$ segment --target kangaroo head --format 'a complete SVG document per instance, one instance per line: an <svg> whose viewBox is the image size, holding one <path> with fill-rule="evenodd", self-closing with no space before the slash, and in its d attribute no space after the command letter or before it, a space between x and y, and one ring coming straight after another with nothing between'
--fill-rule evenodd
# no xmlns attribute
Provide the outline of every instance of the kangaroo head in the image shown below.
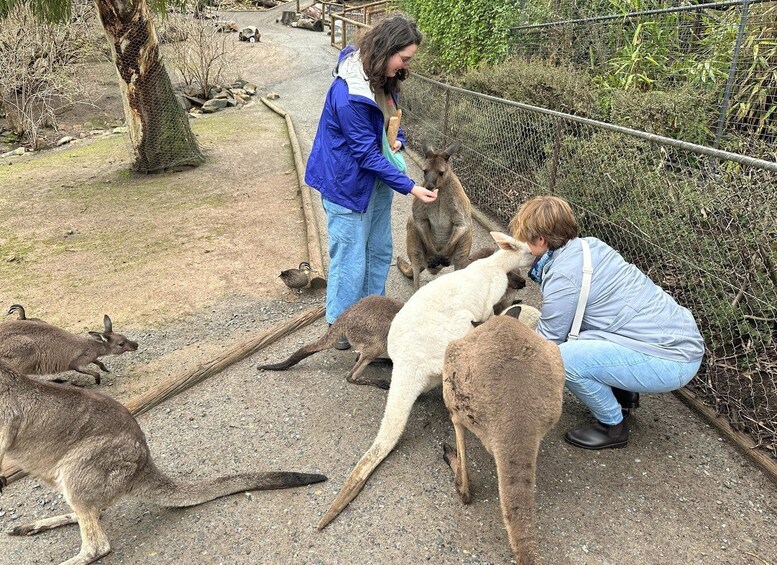
<svg viewBox="0 0 777 565"><path fill-rule="evenodd" d="M423 150L425 159L423 164L424 178L424 187L430 190L434 190L438 185L442 185L450 171L449 158L459 149L459 143L455 142L442 151L436 151L432 146L425 143L423 145Z"/></svg>
<svg viewBox="0 0 777 565"><path fill-rule="evenodd" d="M90 331L89 334L92 338L106 345L108 350L107 354L118 355L128 351L136 351L138 347L138 343L127 338L123 335L112 331L112 322L108 315L104 315L104 332L94 332Z"/></svg>

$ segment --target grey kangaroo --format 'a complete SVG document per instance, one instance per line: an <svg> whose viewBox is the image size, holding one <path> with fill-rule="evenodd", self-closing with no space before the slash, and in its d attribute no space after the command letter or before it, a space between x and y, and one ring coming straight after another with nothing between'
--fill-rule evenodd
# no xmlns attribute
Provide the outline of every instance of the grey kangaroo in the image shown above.
<svg viewBox="0 0 777 565"><path fill-rule="evenodd" d="M443 268L453 264L455 271L464 268L471 248L473 233L470 201L459 179L449 164L450 157L458 150L458 142L441 151L437 151L432 147L424 144L423 148L425 159L423 166L424 174L424 187L430 190L438 189L438 197L433 203L426 203L414 198L407 222L406 246L410 264L400 257L397 258L397 266L404 275L413 280L414 291L420 288L420 273L426 268L433 276Z"/></svg>
<svg viewBox="0 0 777 565"><path fill-rule="evenodd" d="M246 473L194 482L178 482L162 473L153 462L144 434L130 412L123 406L109 397L95 392L31 379L0 363L0 462L6 457L24 471L40 478L62 493L74 513L38 520L30 524L11 528L7 533L11 535L32 535L67 524L79 523L82 542L80 552L62 565L87 565L111 552L109 540L99 524L100 513L125 495L169 507L193 506L237 492L295 487L327 480L324 475L286 472ZM6 483L5 477L0 476L0 492Z"/></svg>
<svg viewBox="0 0 777 565"><path fill-rule="evenodd" d="M112 331L112 322L109 316L104 315L104 332L89 332L90 338L79 336L39 320L23 319L10 320L0 325L0 360L12 368L26 375L41 375L52 374L70 370L93 376L96 384L100 384L101 379L99 371L87 367L93 363L103 371L109 372L108 368L97 358L106 355L119 355L128 351L137 351L138 343Z"/></svg>

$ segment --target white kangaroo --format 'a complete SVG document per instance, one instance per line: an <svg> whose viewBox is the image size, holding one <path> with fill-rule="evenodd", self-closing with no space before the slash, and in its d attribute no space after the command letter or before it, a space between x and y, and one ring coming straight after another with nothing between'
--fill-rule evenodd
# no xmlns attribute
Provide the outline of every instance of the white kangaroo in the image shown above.
<svg viewBox="0 0 777 565"><path fill-rule="evenodd" d="M385 412L378 434L372 445L357 464L338 495L317 526L321 530L338 515L359 493L371 474L395 446L403 432L413 405L419 395L441 385L445 351L451 341L464 337L473 328L473 322L482 322L493 315L493 307L503 296L508 284L507 273L515 269L527 269L535 261L527 245L499 232L490 232L500 249L491 256L474 262L464 269L445 274L431 281L414 293L392 321L388 336L388 352L394 364Z"/></svg>

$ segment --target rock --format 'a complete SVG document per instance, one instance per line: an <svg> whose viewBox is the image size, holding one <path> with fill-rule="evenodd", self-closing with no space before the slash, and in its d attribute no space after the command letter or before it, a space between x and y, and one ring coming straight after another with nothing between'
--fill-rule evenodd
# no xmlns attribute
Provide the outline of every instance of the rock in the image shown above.
<svg viewBox="0 0 777 565"><path fill-rule="evenodd" d="M276 100L280 98L280 96L278 93L274 92L270 92L264 97L267 98L269 100Z"/></svg>
<svg viewBox="0 0 777 565"><path fill-rule="evenodd" d="M71 136L65 136L61 138L56 142L56 146L61 146L69 143L75 140L75 138Z"/></svg>
<svg viewBox="0 0 777 565"><path fill-rule="evenodd" d="M24 147L20 147L14 150L10 151L9 151L0 155L0 158L12 157L13 156L23 155L26 151Z"/></svg>
<svg viewBox="0 0 777 565"><path fill-rule="evenodd" d="M127 133L129 129L125 126L120 126L112 129L112 133L116 134L123 133Z"/></svg>
<svg viewBox="0 0 777 565"><path fill-rule="evenodd" d="M206 113L212 113L224 108L228 106L228 100L221 98L208 100L202 107L202 111Z"/></svg>

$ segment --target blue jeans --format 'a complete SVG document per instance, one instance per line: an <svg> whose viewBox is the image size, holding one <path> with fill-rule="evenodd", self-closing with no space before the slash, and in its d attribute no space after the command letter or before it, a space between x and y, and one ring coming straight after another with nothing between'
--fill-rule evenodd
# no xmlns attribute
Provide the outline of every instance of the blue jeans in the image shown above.
<svg viewBox="0 0 777 565"><path fill-rule="evenodd" d="M611 425L620 423L623 419L620 405L615 398L611 387L639 393L658 393L676 390L684 386L693 378L700 366L701 360L689 362L667 360L631 350L621 345L602 340L572 340L559 345L566 373L566 387L590 409L596 419L604 424Z"/></svg>
<svg viewBox="0 0 777 565"><path fill-rule="evenodd" d="M354 212L327 199L321 198L327 218L330 263L327 284L326 309L326 319L331 324L349 307L368 295L375 294L383 295L393 252L391 213L393 190L381 182L376 182L365 213Z"/></svg>

